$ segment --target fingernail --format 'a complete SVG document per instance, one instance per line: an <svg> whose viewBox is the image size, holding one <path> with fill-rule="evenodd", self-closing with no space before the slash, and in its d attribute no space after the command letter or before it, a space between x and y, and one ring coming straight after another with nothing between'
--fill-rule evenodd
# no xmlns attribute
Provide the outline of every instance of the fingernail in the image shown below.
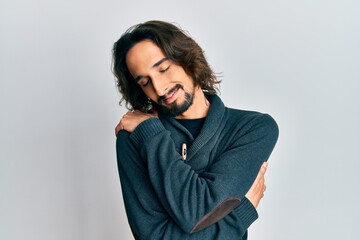
<svg viewBox="0 0 360 240"><path fill-rule="evenodd" d="M266 169L268 167L268 163L266 162L264 162L263 165Z"/></svg>

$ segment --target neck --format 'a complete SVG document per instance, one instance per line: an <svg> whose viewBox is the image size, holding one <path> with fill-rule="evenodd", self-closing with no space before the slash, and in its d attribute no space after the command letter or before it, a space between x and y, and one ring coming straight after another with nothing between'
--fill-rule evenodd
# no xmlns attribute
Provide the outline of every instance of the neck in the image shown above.
<svg viewBox="0 0 360 240"><path fill-rule="evenodd" d="M180 115L175 117L177 119L193 119L202 118L206 117L210 108L210 103L207 99L205 95L200 87L196 87L195 89L193 102L190 108Z"/></svg>

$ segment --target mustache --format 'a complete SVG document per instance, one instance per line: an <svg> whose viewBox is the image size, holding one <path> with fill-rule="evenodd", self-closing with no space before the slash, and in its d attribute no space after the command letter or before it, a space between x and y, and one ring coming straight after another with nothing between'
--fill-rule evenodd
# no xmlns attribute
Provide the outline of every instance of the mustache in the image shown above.
<svg viewBox="0 0 360 240"><path fill-rule="evenodd" d="M161 105L162 105L163 101L166 101L164 100L168 97L167 96L171 95L174 91L178 89L182 89L184 90L183 86L181 84L177 84L167 92L168 93L164 95L159 97L157 101L158 104Z"/></svg>

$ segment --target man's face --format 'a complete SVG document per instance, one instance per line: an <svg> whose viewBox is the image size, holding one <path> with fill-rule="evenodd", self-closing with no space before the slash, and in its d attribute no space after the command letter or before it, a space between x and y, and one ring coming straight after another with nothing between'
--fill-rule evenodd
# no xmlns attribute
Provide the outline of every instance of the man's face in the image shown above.
<svg viewBox="0 0 360 240"><path fill-rule="evenodd" d="M176 64L167 58L166 57L159 47L149 40L143 40L132 47L126 55L126 63L129 70L135 80L141 87L145 94L153 101L164 107L168 110L176 117L186 111L191 105L193 100L195 88L192 78L186 73L182 67Z"/></svg>

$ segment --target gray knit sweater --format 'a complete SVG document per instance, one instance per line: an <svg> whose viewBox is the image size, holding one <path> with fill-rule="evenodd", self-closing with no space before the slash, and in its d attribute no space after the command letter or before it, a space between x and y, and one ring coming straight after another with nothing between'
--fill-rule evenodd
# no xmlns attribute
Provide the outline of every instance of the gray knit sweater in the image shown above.
<svg viewBox="0 0 360 240"><path fill-rule="evenodd" d="M147 240L158 239L199 239L203 240L218 239L242 239L248 228L258 217L256 210L245 195L252 185L263 162L268 159L278 138L278 128L276 123L269 115L256 112L226 108L217 95L208 97L211 103L211 107L202 129L196 139L179 123L173 118L160 112L158 118L151 118L141 123L132 134L122 130L118 135L116 143L119 172L124 202L129 223L135 238ZM186 161L182 156L182 147L184 143L188 146Z"/></svg>

